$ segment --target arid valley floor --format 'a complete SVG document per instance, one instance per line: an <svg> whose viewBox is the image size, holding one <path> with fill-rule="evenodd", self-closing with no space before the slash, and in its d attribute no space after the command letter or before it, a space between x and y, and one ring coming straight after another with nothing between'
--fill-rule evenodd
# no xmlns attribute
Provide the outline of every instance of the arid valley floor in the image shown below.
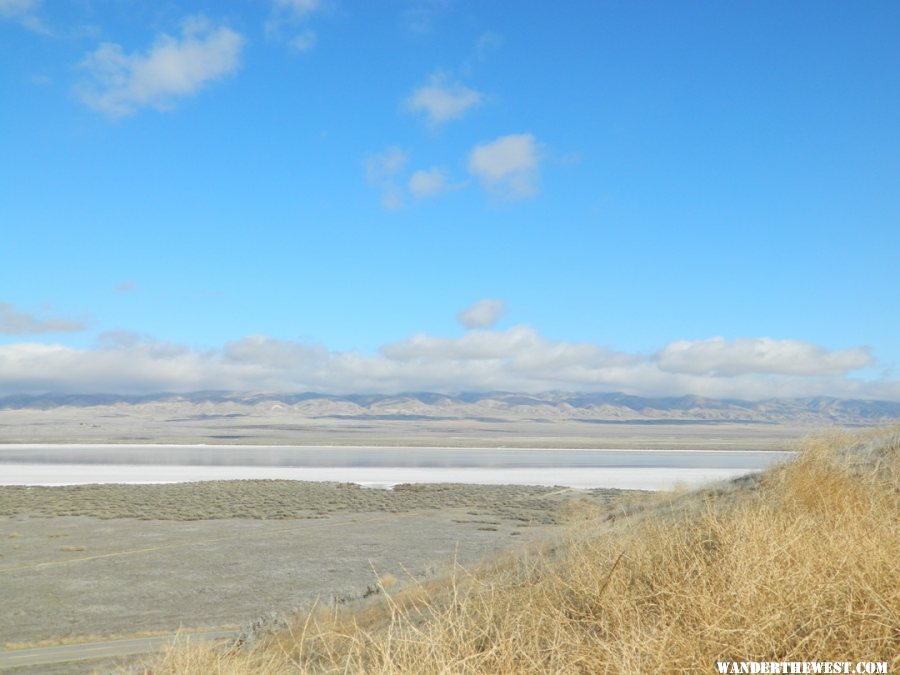
<svg viewBox="0 0 900 675"><path fill-rule="evenodd" d="M39 487L0 486L0 649L75 641L100 636L173 633L181 629L217 628L240 629L259 617L311 605L352 603L373 592L384 580L401 585L441 574L454 564L467 566L508 549L551 539L561 532L571 513L588 503L614 517L653 497L645 493L605 490L578 491L551 487L439 485L401 486L393 490L367 489L354 485L281 481L241 481L162 485ZM253 410L234 402L160 402L141 405L117 404L0 410L0 443L234 443L407 445L465 447L617 448L727 450L788 450L815 428L811 423L672 419L595 421L511 414L438 416L417 410L362 416L358 414L300 415L273 402ZM21 672L85 672L104 663L84 662Z"/></svg>

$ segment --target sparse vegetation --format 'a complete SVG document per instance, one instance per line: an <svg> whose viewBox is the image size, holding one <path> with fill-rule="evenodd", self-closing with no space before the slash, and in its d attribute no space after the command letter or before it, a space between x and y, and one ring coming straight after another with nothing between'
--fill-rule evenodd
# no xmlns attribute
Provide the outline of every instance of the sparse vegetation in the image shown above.
<svg viewBox="0 0 900 675"><path fill-rule="evenodd" d="M4 486L0 491L0 516L88 516L102 519L131 518L146 520L279 519L316 518L336 513L357 512L388 512L398 513L459 507L473 507L476 512L507 516L523 522L547 523L556 522L558 507L567 500L555 495L559 488L531 486L501 486L446 484L398 485L394 490L362 489L356 484L294 481L290 480L242 480L148 485L129 485L109 484L43 487ZM630 490L589 490L590 498L598 504L616 504L622 495L631 495Z"/></svg>
<svg viewBox="0 0 900 675"><path fill-rule="evenodd" d="M792 464L767 472L760 480L744 481L733 487L675 496L637 514L613 521L601 520L588 503L570 506L573 525L568 541L525 551L472 572L459 568L447 580L408 584L390 592L383 586L363 607L313 608L286 629L226 651L206 645L180 644L152 666L152 673L276 673L299 672L433 673L638 673L711 672L714 660L888 660L891 673L900 666L900 566L897 561L900 539L900 431L874 437L841 435L810 442L804 454Z"/></svg>

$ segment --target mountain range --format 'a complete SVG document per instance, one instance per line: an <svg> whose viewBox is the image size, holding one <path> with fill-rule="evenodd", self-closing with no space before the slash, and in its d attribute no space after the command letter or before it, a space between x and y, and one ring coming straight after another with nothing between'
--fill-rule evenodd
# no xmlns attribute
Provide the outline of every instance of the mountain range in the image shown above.
<svg viewBox="0 0 900 675"><path fill-rule="evenodd" d="M118 408L179 411L196 415L233 417L265 412L281 412L314 419L377 420L429 420L470 419L482 422L533 421L577 421L600 424L704 423L823 424L854 426L882 425L900 422L900 402L822 397L798 398L777 398L755 401L688 396L651 398L618 393L576 393L554 392L531 394L503 392L470 392L450 395L430 392L412 392L393 395L373 394L334 395L308 392L287 394L202 391L182 394L164 393L141 395L93 394L8 395L0 398L0 410L52 410L58 408L91 408L111 406Z"/></svg>

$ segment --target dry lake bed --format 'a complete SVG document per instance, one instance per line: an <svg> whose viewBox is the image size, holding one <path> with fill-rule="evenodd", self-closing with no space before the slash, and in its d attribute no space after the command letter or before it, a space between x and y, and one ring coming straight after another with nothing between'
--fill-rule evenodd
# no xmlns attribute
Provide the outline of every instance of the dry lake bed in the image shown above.
<svg viewBox="0 0 900 675"><path fill-rule="evenodd" d="M718 430L697 435L693 444L682 439L668 452L661 434L643 450L633 441L624 449L566 448L565 439L541 446L531 440L517 448L470 447L332 447L152 445L0 444L0 608L0 649L43 642L53 643L89 637L174 632L180 628L241 627L270 612L283 613L318 602L328 604L351 602L371 593L380 579L419 580L444 573L454 561L469 567L494 554L563 534L571 510L589 502L609 514L620 513L653 496L645 491L724 478L757 470L786 457L791 444L779 437L736 440ZM80 672L90 664L69 667L52 672Z"/></svg>

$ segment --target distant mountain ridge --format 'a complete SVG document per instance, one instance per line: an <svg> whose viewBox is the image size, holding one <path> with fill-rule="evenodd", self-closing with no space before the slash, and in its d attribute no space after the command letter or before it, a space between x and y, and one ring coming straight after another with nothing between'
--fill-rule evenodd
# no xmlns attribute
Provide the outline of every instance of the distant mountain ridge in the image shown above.
<svg viewBox="0 0 900 675"><path fill-rule="evenodd" d="M596 423L688 422L795 423L857 425L880 425L900 422L900 402L833 398L829 397L781 398L753 401L686 396L649 398L619 393L576 393L554 392L527 394L508 392L469 392L450 395L431 392L411 392L392 395L374 394L333 395L310 392L289 394L200 391L180 394L166 393L140 395L84 394L8 395L0 398L0 410L42 409L49 410L60 407L132 406L201 408L211 415L237 415L253 409L289 409L300 416L320 418L361 419L476 419L484 421L534 420L569 420Z"/></svg>

